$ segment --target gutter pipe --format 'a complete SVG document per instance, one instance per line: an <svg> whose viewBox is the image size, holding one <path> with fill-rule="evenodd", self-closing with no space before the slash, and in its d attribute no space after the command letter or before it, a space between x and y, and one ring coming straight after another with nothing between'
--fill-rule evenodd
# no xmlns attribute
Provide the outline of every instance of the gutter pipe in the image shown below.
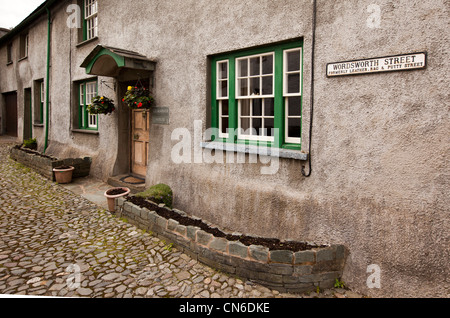
<svg viewBox="0 0 450 318"><path fill-rule="evenodd" d="M301 172L304 177L310 177L312 171L311 160L311 155L312 133L313 121L314 99L314 59L315 55L314 52L315 48L316 28L317 4L317 0L313 0L313 9L312 32L312 37L311 60L311 81L310 104L310 116L309 139L309 146L308 150L309 152L308 159L309 169L308 173L305 173L305 165L302 166Z"/></svg>
<svg viewBox="0 0 450 318"><path fill-rule="evenodd" d="M50 52L51 44L50 46L51 26L51 15L50 11L47 6L45 8L47 13L48 21L47 43L47 57L46 78L46 106L45 127L45 135L44 154L48 146L48 142L49 120L49 89L50 67Z"/></svg>

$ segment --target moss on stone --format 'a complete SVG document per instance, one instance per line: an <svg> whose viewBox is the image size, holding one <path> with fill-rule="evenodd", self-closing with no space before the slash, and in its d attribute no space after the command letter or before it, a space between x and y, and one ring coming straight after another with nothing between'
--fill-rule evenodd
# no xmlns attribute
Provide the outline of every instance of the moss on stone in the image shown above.
<svg viewBox="0 0 450 318"><path fill-rule="evenodd" d="M147 199L159 204L164 203L167 207L172 208L173 193L171 189L168 185L164 184L158 184L153 186L142 192L136 194L135 196Z"/></svg>

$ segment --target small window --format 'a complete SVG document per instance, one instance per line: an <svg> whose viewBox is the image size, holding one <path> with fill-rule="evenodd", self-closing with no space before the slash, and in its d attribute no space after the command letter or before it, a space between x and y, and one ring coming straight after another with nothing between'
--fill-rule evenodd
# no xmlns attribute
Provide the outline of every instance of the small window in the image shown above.
<svg viewBox="0 0 450 318"><path fill-rule="evenodd" d="M43 124L44 105L45 99L45 95L44 80L42 79L40 80L36 80L34 83L34 123L37 124Z"/></svg>
<svg viewBox="0 0 450 318"><path fill-rule="evenodd" d="M96 114L90 114L87 110L87 105L89 105L94 97L97 95L97 81L88 81L79 83L79 98L78 109L79 129L92 129L96 130L98 127L98 118Z"/></svg>
<svg viewBox="0 0 450 318"><path fill-rule="evenodd" d="M22 34L20 37L20 59L28 57L29 43L29 36L27 32L26 34Z"/></svg>
<svg viewBox="0 0 450 318"><path fill-rule="evenodd" d="M84 40L88 40L97 37L98 31L98 16L97 18L98 7L97 0L84 0Z"/></svg>
<svg viewBox="0 0 450 318"><path fill-rule="evenodd" d="M12 52L12 43L8 43L7 46L7 61L8 65L9 63L13 63Z"/></svg>

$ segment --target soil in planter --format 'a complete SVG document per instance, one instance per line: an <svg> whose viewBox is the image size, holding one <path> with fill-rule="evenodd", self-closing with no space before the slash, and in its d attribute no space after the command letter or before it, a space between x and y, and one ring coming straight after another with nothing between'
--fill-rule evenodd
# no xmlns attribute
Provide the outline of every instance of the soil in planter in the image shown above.
<svg viewBox="0 0 450 318"><path fill-rule="evenodd" d="M313 245L303 242L290 241L286 242L275 238L269 238L253 237L245 235L236 235L226 234L216 228L211 227L202 221L197 219L193 219L187 216L184 216L166 208L162 208L142 198L133 196L129 196L125 199L142 208L145 207L151 211L155 211L158 215L167 219L172 219L178 221L181 225L198 227L204 231L213 235L216 237L222 237L230 241L239 241L246 246L253 245L260 245L269 248L269 250L289 250L294 252L308 250L313 248L324 247L326 246Z"/></svg>
<svg viewBox="0 0 450 318"><path fill-rule="evenodd" d="M55 167L55 169L62 170L70 169L72 167L68 166L57 166L59 167Z"/></svg>
<svg viewBox="0 0 450 318"><path fill-rule="evenodd" d="M126 192L127 191L121 188L116 188L114 189L109 190L105 193L108 195L118 195Z"/></svg>
<svg viewBox="0 0 450 318"><path fill-rule="evenodd" d="M53 160L57 160L56 158L49 156L28 148L23 147L20 145L16 145L15 148L25 152L31 154L45 158Z"/></svg>

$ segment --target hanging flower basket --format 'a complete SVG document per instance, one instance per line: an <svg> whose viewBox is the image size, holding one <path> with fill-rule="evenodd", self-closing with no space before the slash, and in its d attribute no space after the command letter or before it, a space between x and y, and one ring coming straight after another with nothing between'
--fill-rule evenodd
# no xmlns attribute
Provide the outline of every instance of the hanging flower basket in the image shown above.
<svg viewBox="0 0 450 318"><path fill-rule="evenodd" d="M114 101L104 96L97 96L92 99L91 104L87 106L87 110L88 110L90 114L109 114L111 113L116 109L113 102Z"/></svg>
<svg viewBox="0 0 450 318"><path fill-rule="evenodd" d="M154 103L154 98L150 94L149 90L143 87L135 86L129 86L126 93L122 100L124 102L128 105L129 108L134 109L142 109L146 110L151 108Z"/></svg>

